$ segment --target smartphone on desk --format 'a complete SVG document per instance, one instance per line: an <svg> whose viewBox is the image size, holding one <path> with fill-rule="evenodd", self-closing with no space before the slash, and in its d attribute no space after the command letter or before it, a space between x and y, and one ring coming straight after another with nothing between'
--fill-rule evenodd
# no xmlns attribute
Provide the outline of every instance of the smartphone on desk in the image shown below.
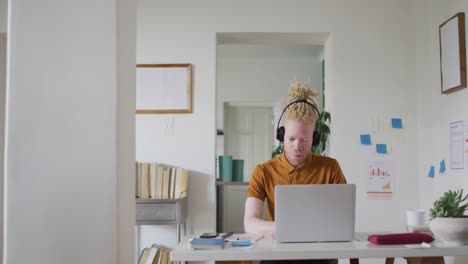
<svg viewBox="0 0 468 264"><path fill-rule="evenodd" d="M216 232L207 232L209 233L204 233L200 235L200 238L215 238L220 234Z"/></svg>

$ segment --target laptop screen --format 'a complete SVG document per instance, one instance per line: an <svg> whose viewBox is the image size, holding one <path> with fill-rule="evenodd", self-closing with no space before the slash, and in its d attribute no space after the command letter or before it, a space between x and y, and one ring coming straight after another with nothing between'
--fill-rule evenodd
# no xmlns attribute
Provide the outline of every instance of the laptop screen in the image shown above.
<svg viewBox="0 0 468 264"><path fill-rule="evenodd" d="M275 186L275 227L276 231L275 238L278 242L320 242L343 241L352 241L354 237L355 227L355 206L356 188L354 184L307 184L305 185L279 185Z"/></svg>

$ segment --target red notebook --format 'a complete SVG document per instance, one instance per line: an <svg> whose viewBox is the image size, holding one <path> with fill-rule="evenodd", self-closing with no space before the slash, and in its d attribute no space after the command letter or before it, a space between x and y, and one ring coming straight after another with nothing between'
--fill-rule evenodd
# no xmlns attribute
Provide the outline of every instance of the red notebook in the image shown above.
<svg viewBox="0 0 468 264"><path fill-rule="evenodd" d="M425 234L414 232L416 233L403 233L389 234L373 235L369 236L368 241L369 241L374 244L382 245L405 244L417 244L425 242L425 243L429 243L433 241L434 239L433 237Z"/></svg>

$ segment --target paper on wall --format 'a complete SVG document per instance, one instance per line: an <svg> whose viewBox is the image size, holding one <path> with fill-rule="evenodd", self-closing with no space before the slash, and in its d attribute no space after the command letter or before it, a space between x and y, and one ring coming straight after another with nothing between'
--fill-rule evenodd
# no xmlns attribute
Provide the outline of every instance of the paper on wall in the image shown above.
<svg viewBox="0 0 468 264"><path fill-rule="evenodd" d="M463 121L459 121L450 123L450 169L464 169L464 154L465 150L464 143L464 131L463 133L464 128Z"/></svg>
<svg viewBox="0 0 468 264"><path fill-rule="evenodd" d="M468 169L468 120L465 120L464 125L464 167Z"/></svg>
<svg viewBox="0 0 468 264"><path fill-rule="evenodd" d="M377 199L381 198L388 199L392 199L395 189L394 161L388 159L383 160L378 160L370 161L369 164L367 174L368 181L367 182L367 194L369 199Z"/></svg>

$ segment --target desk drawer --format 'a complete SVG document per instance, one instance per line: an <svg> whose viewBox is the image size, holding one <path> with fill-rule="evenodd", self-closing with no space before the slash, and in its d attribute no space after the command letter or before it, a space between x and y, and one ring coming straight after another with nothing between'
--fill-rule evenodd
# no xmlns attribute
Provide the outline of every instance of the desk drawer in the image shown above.
<svg viewBox="0 0 468 264"><path fill-rule="evenodd" d="M165 203L161 204L151 204L136 204L136 220L139 221L176 221L176 204Z"/></svg>

